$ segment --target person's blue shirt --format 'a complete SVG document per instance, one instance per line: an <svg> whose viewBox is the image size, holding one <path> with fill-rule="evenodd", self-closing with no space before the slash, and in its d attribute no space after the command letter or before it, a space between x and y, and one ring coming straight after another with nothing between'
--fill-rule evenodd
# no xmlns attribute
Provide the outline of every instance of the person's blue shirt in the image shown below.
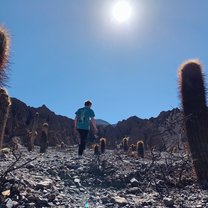
<svg viewBox="0 0 208 208"><path fill-rule="evenodd" d="M78 109L75 114L77 115L77 124L76 128L78 129L82 129L89 130L90 128L90 118L94 117L95 115L93 110L88 107L84 107L79 109Z"/></svg>

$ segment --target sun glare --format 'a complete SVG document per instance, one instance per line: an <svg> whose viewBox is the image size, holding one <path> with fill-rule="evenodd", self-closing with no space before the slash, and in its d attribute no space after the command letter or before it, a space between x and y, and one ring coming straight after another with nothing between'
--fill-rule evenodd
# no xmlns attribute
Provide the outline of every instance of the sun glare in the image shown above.
<svg viewBox="0 0 208 208"><path fill-rule="evenodd" d="M117 22L121 23L128 22L131 17L132 13L132 9L128 1L124 0L121 0L117 2L113 7L112 14L113 12L113 17Z"/></svg>

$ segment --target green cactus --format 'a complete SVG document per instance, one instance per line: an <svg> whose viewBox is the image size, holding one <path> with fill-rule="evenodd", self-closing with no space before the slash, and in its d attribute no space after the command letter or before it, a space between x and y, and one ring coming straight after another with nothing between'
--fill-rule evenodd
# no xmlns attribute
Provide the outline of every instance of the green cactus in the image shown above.
<svg viewBox="0 0 208 208"><path fill-rule="evenodd" d="M208 119L206 101L206 93L203 74L201 65L198 61L194 60L193 61L189 61L183 64L179 70L179 77L180 93L182 101L183 111L185 118L185 124L188 141L189 144L194 167L199 182L208 182Z"/></svg>
<svg viewBox="0 0 208 208"><path fill-rule="evenodd" d="M140 140L140 141L137 142L137 153L138 157L144 158L144 142Z"/></svg>
<svg viewBox="0 0 208 208"><path fill-rule="evenodd" d="M105 138L101 138L100 141L100 148L101 154L105 153L106 145L106 139Z"/></svg>
<svg viewBox="0 0 208 208"><path fill-rule="evenodd" d="M35 117L33 123L32 130L29 140L28 147L28 151L32 151L34 149L34 145L35 139L37 135L37 132L36 131L38 126L39 114L40 113L36 112Z"/></svg>
<svg viewBox="0 0 208 208"><path fill-rule="evenodd" d="M9 109L11 104L10 98L7 93L5 89L1 88L0 89L0 150L3 146L3 143L5 130L6 124L8 117L9 113Z"/></svg>
<svg viewBox="0 0 208 208"><path fill-rule="evenodd" d="M94 146L94 155L99 155L99 146L100 145L96 144Z"/></svg>
<svg viewBox="0 0 208 208"><path fill-rule="evenodd" d="M40 142L40 153L45 153L47 148L48 148L48 123L44 123L42 128L42 132Z"/></svg>
<svg viewBox="0 0 208 208"><path fill-rule="evenodd" d="M5 28L4 29L1 25L0 27L0 87L3 87L5 84L5 82L7 78L5 71L6 67L8 64L8 60L10 44L10 40L9 35Z"/></svg>
<svg viewBox="0 0 208 208"><path fill-rule="evenodd" d="M126 137L124 138L123 139L123 148L124 152L127 152L128 150L128 139L130 138Z"/></svg>

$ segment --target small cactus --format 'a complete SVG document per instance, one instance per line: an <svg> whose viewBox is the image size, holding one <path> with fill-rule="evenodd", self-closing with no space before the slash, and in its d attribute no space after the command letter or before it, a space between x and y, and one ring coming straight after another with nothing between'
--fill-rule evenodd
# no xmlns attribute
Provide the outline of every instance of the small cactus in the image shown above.
<svg viewBox="0 0 208 208"><path fill-rule="evenodd" d="M136 145L132 144L131 143L131 147L132 151L136 151Z"/></svg>
<svg viewBox="0 0 208 208"><path fill-rule="evenodd" d="M101 138L100 141L100 148L101 154L104 154L105 153L106 145L106 139L105 138Z"/></svg>
<svg viewBox="0 0 208 208"><path fill-rule="evenodd" d="M5 130L6 124L8 117L9 113L9 109L11 104L10 98L7 93L5 89L1 88L0 89L0 150L3 146L3 143Z"/></svg>
<svg viewBox="0 0 208 208"><path fill-rule="evenodd" d="M123 148L124 152L127 152L128 150L128 139L130 138L126 137L124 138L123 139Z"/></svg>
<svg viewBox="0 0 208 208"><path fill-rule="evenodd" d="M66 148L66 144L62 141L60 145L60 147L62 150Z"/></svg>
<svg viewBox="0 0 208 208"><path fill-rule="evenodd" d="M96 144L94 146L94 155L99 155L99 146L100 145Z"/></svg>
<svg viewBox="0 0 208 208"><path fill-rule="evenodd" d="M40 142L40 153L45 153L47 148L48 148L48 123L44 123L42 128L42 132Z"/></svg>
<svg viewBox="0 0 208 208"><path fill-rule="evenodd" d="M3 87L5 83L7 77L5 73L5 70L8 63L9 50L10 46L10 40L9 35L5 28L4 29L1 25L0 28L0 87Z"/></svg>
<svg viewBox="0 0 208 208"><path fill-rule="evenodd" d="M40 113L36 112L35 117L33 122L32 131L29 139L28 150L28 151L32 151L34 148L34 144L36 136L37 136L36 131L36 130L38 126L39 114Z"/></svg>
<svg viewBox="0 0 208 208"><path fill-rule="evenodd" d="M138 157L144 158L144 142L142 141L138 141L137 144L137 151Z"/></svg>
<svg viewBox="0 0 208 208"><path fill-rule="evenodd" d="M20 143L19 145L20 138L18 137L13 137L11 141L12 150L19 150L19 147Z"/></svg>
<svg viewBox="0 0 208 208"><path fill-rule="evenodd" d="M133 155L132 146L130 146L127 153L128 156L132 156Z"/></svg>
<svg viewBox="0 0 208 208"><path fill-rule="evenodd" d="M187 62L183 64L179 70L179 82L181 99L182 101L183 111L185 118L185 124L188 141L195 171L199 182L208 182L208 122L208 118L206 102L206 93L204 81L204 76L203 76L201 64L197 60L193 60Z"/></svg>

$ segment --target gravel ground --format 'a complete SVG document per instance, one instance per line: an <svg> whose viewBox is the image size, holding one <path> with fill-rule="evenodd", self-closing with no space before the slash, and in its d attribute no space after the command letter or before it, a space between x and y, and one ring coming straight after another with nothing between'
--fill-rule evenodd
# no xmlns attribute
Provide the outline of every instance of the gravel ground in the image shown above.
<svg viewBox="0 0 208 208"><path fill-rule="evenodd" d="M26 148L21 146L19 152L16 152L17 157L21 152L21 157L14 167L18 167L25 163L28 163L20 168L12 171L8 173L1 185L0 208L24 207L57 207L82 208L86 207L93 208L104 208L108 207L112 208L123 207L130 208L157 207L177 207L192 208L208 207L208 197L207 190L201 188L197 183L192 170L190 158L187 155L162 153L147 154L145 159L129 156L121 150L107 150L104 154L97 156L93 155L93 150L89 149L85 150L85 155L81 158L77 158L77 146L64 149L50 147L45 154L39 154L39 147L35 147L34 152L28 152ZM0 155L0 173L3 174L15 160L15 158L10 151L9 153ZM34 157L36 159L30 162Z"/></svg>

